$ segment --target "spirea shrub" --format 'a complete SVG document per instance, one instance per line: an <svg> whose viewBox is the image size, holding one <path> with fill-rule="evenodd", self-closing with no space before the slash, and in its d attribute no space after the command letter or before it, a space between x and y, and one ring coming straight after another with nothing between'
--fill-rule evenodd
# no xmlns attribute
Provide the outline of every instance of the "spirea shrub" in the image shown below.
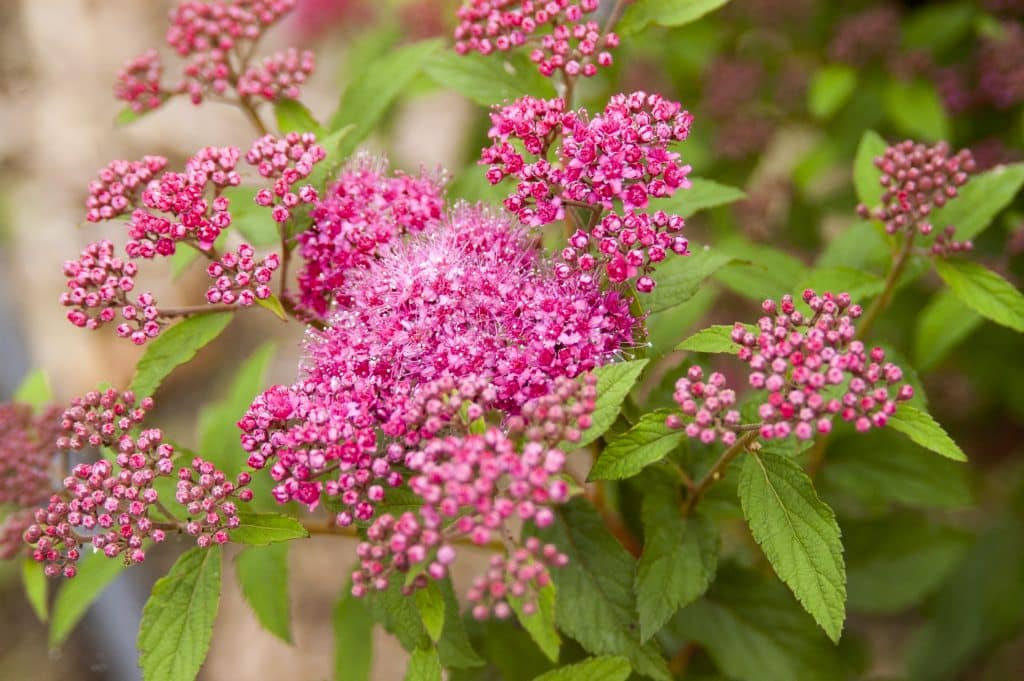
<svg viewBox="0 0 1024 681"><path fill-rule="evenodd" d="M776 97L796 73L726 55L710 61L701 95L643 75L658 47L725 2L677 0L468 0L447 19L454 37L389 46L352 78L338 111L322 124L298 99L317 62L306 45L264 54L262 39L304 0L189 0L171 10L164 54L154 48L126 62L113 87L128 122L183 96L193 104L228 103L252 129L249 148L203 146L181 164L159 156L108 161L82 192L91 243L79 254L65 252L63 306L70 325L144 345L131 385L100 388L56 405L37 374L0 411L0 558L22 560L30 598L45 616L50 588L59 590L53 615L58 644L86 610L60 606L72 583L79 603L91 603L119 569L144 563L154 551L180 554L144 608L138 644L141 672L148 681L193 680L206 658L219 597L222 560L242 544L237 576L260 622L278 636L289 633L286 547L313 534L341 537L333 568L349 575L335 614L337 679L371 679L362 640L380 623L410 652L408 680L522 678L561 680L648 678L853 679L865 670L859 632L846 633L847 612L898 612L935 595L931 637L975 635L944 630L942 585L967 550L960 531L889 507L923 505L960 482L967 455L932 415L921 375L984 319L1024 333L1024 295L985 262L975 242L1024 185L1024 165L982 165L943 117L924 124L918 118L981 101L1004 111L1020 102L1019 25L984 37L970 65L942 64L899 52L900 13L884 5L837 20L806 100L828 136L856 119L832 118L858 95L858 78L885 69L895 131L922 139L857 130L855 142L828 142L796 168L808 188L824 160L852 161L853 172L839 175L843 232L817 257L738 237L726 205L745 196L730 185L742 156L764 150L779 109L750 102L769 68ZM270 330L282 320L305 330L291 377L210 409L235 435L193 450L159 426L160 383L244 313ZM490 107L477 112L474 163L467 169L395 168L366 142L394 101L426 76ZM206 292L186 306L164 306L170 281L140 292L135 279L161 259L207 271ZM980 69L976 93L950 104L958 68ZM921 314L913 359L897 321ZM758 3L758 12L723 14L736 25L776 13ZM920 310L920 282L946 288ZM742 215L768 214L751 195ZM261 376L265 351L242 369ZM723 183L696 175L708 167L720 170ZM477 576L452 582L454 564Z"/></svg>

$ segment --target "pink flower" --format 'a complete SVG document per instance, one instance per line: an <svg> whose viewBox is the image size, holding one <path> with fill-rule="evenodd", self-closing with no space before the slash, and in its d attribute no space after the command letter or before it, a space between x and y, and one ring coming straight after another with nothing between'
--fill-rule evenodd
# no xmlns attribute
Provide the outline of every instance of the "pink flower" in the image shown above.
<svg viewBox="0 0 1024 681"><path fill-rule="evenodd" d="M159 156L147 156L139 161L114 160L99 172L98 177L89 184L89 195L86 201L87 212L86 219L90 222L97 222L118 217L137 205L140 194L154 176L166 167L167 159Z"/></svg>
<svg viewBox="0 0 1024 681"><path fill-rule="evenodd" d="M280 256L275 253L268 254L260 261L255 260L255 250L249 245L243 242L236 251L226 253L218 260L211 263L207 268L207 274L216 281L207 291L206 296L207 301L212 304L236 304L242 307L249 307L258 300L268 299L272 294L270 286L273 273L280 265Z"/></svg>
<svg viewBox="0 0 1024 681"><path fill-rule="evenodd" d="M114 90L115 97L128 103L134 112L141 113L157 108L162 104L164 96L161 88L162 66L159 55L155 50L150 49L144 53L128 61L118 74Z"/></svg>
<svg viewBox="0 0 1024 681"><path fill-rule="evenodd" d="M268 101L277 101L283 99L298 99L301 94L301 87L312 73L315 67L315 55L307 50L300 52L293 47L285 51L266 57L261 63L251 66L239 77L237 88L240 95L260 97Z"/></svg>
<svg viewBox="0 0 1024 681"><path fill-rule="evenodd" d="M315 165L326 158L326 152L316 141L315 134L290 132L280 138L266 135L255 141L246 155L246 161L256 168L262 177L274 180L272 192L260 191L256 197L256 204L272 208L272 216L276 222L283 223L291 219L291 209L302 203L310 204L317 200L317 191L308 183L296 191L295 186L301 181L309 177Z"/></svg>

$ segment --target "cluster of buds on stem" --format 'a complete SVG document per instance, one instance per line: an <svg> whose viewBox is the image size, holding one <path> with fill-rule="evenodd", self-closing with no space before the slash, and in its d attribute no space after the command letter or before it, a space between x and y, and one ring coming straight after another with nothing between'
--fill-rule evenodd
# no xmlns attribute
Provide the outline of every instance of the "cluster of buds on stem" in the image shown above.
<svg viewBox="0 0 1024 681"><path fill-rule="evenodd" d="M269 285L275 271L280 265L280 257L275 253L268 254L260 261L256 261L255 250L249 245L244 243L234 252L228 252L208 266L207 274L216 281L207 291L206 298L209 303L234 304L244 307L252 305L255 301L268 299L272 293Z"/></svg>
<svg viewBox="0 0 1024 681"><path fill-rule="evenodd" d="M486 573L475 578L466 598L472 605L472 616L480 621L492 616L499 619L506 619L512 614L515 603L527 617L537 611L536 594L550 583L549 568L562 567L568 563L568 557L552 544L542 545L536 537L526 539L525 545L513 550L507 555L493 555Z"/></svg>
<svg viewBox="0 0 1024 681"><path fill-rule="evenodd" d="M254 142L246 156L247 163L256 167L262 177L275 180L272 190L264 189L257 193L255 199L258 205L272 208L273 219L279 223L286 223L292 216L292 210L301 203L311 204L317 201L318 193L312 185L306 184L296 192L294 188L300 181L307 178L312 172L314 165L326 158L326 152L316 141L315 134L290 132L280 139L268 134Z"/></svg>

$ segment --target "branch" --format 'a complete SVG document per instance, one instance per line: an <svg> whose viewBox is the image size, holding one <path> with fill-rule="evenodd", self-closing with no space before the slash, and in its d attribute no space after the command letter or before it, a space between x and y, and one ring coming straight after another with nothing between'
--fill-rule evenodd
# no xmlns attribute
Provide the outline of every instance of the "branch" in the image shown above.
<svg viewBox="0 0 1024 681"><path fill-rule="evenodd" d="M722 473L729 463L748 447L758 436L758 430L751 430L746 433L727 449L722 454L709 471L694 487L682 508L682 514L686 516L690 515L702 496L711 485L722 477Z"/></svg>

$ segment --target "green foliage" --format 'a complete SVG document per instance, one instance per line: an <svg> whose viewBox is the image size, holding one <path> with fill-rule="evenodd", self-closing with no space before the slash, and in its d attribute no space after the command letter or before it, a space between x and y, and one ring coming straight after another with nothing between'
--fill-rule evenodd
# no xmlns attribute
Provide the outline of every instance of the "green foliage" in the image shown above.
<svg viewBox="0 0 1024 681"><path fill-rule="evenodd" d="M311 113L302 103L292 99L286 99L274 103L274 112L279 131L283 134L291 132L304 133L309 132L315 134L318 138L323 136L324 130Z"/></svg>
<svg viewBox="0 0 1024 681"><path fill-rule="evenodd" d="M622 479L634 476L647 466L660 460L677 446L684 438L683 431L670 429L664 424L668 412L658 411L643 415L637 423L628 431L610 439L592 468L588 476L588 481Z"/></svg>
<svg viewBox="0 0 1024 681"><path fill-rule="evenodd" d="M194 548L181 555L166 576L157 581L143 611L138 637L139 661L144 681L191 681L196 677L208 651L220 598L222 556L220 546L206 549Z"/></svg>
<svg viewBox="0 0 1024 681"><path fill-rule="evenodd" d="M651 210L660 210L687 218L701 211L730 204L744 199L746 195L742 190L707 179L695 177L691 179L691 187L687 189L681 189L668 198L656 199L651 202Z"/></svg>
<svg viewBox="0 0 1024 681"><path fill-rule="evenodd" d="M877 275L863 270L846 267L836 267L832 268L817 268L811 271L807 275L793 290L797 292L810 288L817 291L848 292L853 300L859 304L863 304L883 291L884 287L884 280Z"/></svg>
<svg viewBox="0 0 1024 681"><path fill-rule="evenodd" d="M557 662L561 645L561 639L557 631L555 621L557 596L555 587L553 583L549 583L539 591L536 596L535 611L531 614L527 614L523 607L524 603L522 598L511 596L509 601L516 614L518 621L545 655L553 662Z"/></svg>
<svg viewBox="0 0 1024 681"><path fill-rule="evenodd" d="M332 619L334 638L334 681L370 681L370 673L372 665L372 639L373 619L362 599L357 599L346 591L338 601L333 610Z"/></svg>
<svg viewBox="0 0 1024 681"><path fill-rule="evenodd" d="M681 26L698 19L726 4L729 0L638 0L629 6L618 26L618 31L624 34L636 33L652 23L670 27Z"/></svg>
<svg viewBox="0 0 1024 681"><path fill-rule="evenodd" d="M928 369L946 357L957 345L968 337L983 321L981 317L961 303L955 294L946 288L935 295L923 309L917 319L914 340L914 353L915 365L922 369Z"/></svg>
<svg viewBox="0 0 1024 681"><path fill-rule="evenodd" d="M882 172L874 165L874 160L884 154L888 145L884 139L875 132L868 130L862 137L858 145L854 162L854 184L859 202L869 208L875 208L880 204L883 190L879 182Z"/></svg>
<svg viewBox="0 0 1024 681"><path fill-rule="evenodd" d="M271 209L255 204L255 196L261 187L249 186L226 187L221 193L228 198L232 217L232 227L238 230L245 238L247 242L256 247L277 246L280 241L280 231L277 223L273 220ZM194 252L198 257L198 252L194 249L180 249Z"/></svg>
<svg viewBox="0 0 1024 681"><path fill-rule="evenodd" d="M425 629L431 640L436 643L439 639L443 629L445 618L445 602L443 594L435 582L430 582L426 587L416 591L415 598L415 603Z"/></svg>
<svg viewBox="0 0 1024 681"><path fill-rule="evenodd" d="M851 67L841 64L826 64L818 69L811 81L808 88L808 108L815 117L825 119L830 118L846 103L853 94L857 86L857 72Z"/></svg>
<svg viewBox="0 0 1024 681"><path fill-rule="evenodd" d="M572 448L582 448L598 439L613 423L618 416L623 402L633 387L647 363L647 359L620 362L599 367L593 372L598 376L595 409L592 415L592 425L582 432L579 442L570 444Z"/></svg>
<svg viewBox="0 0 1024 681"><path fill-rule="evenodd" d="M53 603L49 636L49 647L54 648L61 646L92 604L97 599L107 586L117 578L125 568L123 561L108 559L101 553L84 556L79 563L77 577L62 584Z"/></svg>
<svg viewBox="0 0 1024 681"><path fill-rule="evenodd" d="M32 371L25 377L12 396L13 401L29 405L37 411L46 406L53 401L52 390L46 372L41 369L37 369Z"/></svg>
<svg viewBox="0 0 1024 681"><path fill-rule="evenodd" d="M1016 163L1005 166L999 166L970 178L968 182L960 188L956 198L934 212L930 218L936 229L944 229L948 226L954 226L956 230L956 238L960 240L974 239L991 225L994 218L1010 204L1024 185L1024 163Z"/></svg>
<svg viewBox="0 0 1024 681"><path fill-rule="evenodd" d="M49 616L48 591L47 583L42 564L30 558L24 558L21 562L21 574L22 582L26 596L35 614L41 622L46 622Z"/></svg>
<svg viewBox="0 0 1024 681"><path fill-rule="evenodd" d="M744 513L754 537L761 546L778 575L791 589L803 606L834 641L838 641L845 618L845 571L839 526L831 509L818 498L811 481L799 466L790 459L766 451L747 456L742 469L739 484L739 494Z"/></svg>
<svg viewBox="0 0 1024 681"><path fill-rule="evenodd" d="M900 132L925 141L934 142L949 138L951 124L943 106L942 100L934 85L923 79L915 79L908 82L895 77L888 81L885 93L885 109L888 119Z"/></svg>
<svg viewBox="0 0 1024 681"><path fill-rule="evenodd" d="M198 314L188 318L166 330L159 336L147 344L145 352L137 365L131 388L139 397L152 395L164 380L176 367L193 359L198 351L217 338L234 317L232 312Z"/></svg>
<svg viewBox="0 0 1024 681"><path fill-rule="evenodd" d="M286 643L293 644L289 606L288 571L288 544L278 543L259 546L249 546L239 553L235 560L236 574L244 596L263 627Z"/></svg>
<svg viewBox="0 0 1024 681"><path fill-rule="evenodd" d="M737 238L724 240L719 247L720 252L731 254L734 262L716 272L716 279L725 285L736 294L757 303L767 298L777 299L787 293L793 294L793 283L803 280L807 275L807 268L799 258L763 244L756 244Z"/></svg>
<svg viewBox="0 0 1024 681"><path fill-rule="evenodd" d="M966 461L967 457L957 444L948 435L938 423L928 413L906 403L898 405L896 412L890 418L888 426L893 429L904 434L916 443L947 458L957 461Z"/></svg>
<svg viewBox="0 0 1024 681"><path fill-rule="evenodd" d="M536 677L535 681L625 681L630 675L629 661L621 657L595 657L548 672L540 676Z"/></svg>
<svg viewBox="0 0 1024 681"><path fill-rule="evenodd" d="M962 303L977 313L990 320L1024 334L1024 294L996 273L977 263L966 261L941 259L936 261L936 269L946 284Z"/></svg>
<svg viewBox="0 0 1024 681"><path fill-rule="evenodd" d="M546 98L555 97L555 91L550 80L540 75L535 65L522 56L491 55L485 56L474 53L459 55L453 50L444 50L431 55L424 67L425 72L439 84L457 91L478 104L488 107L506 100L511 101L525 95Z"/></svg>
<svg viewBox="0 0 1024 681"><path fill-rule="evenodd" d="M697 332L676 345L676 350L717 354L721 353L736 354L740 346L730 338L734 327L730 325L714 325Z"/></svg>
<svg viewBox="0 0 1024 681"><path fill-rule="evenodd" d="M409 681L442 681L442 672L437 650L433 648L426 648L420 647L412 652L404 680Z"/></svg>
<svg viewBox="0 0 1024 681"><path fill-rule="evenodd" d="M235 543L263 546L308 537L309 533L298 520L289 516L275 513L256 513L240 511L238 515L240 523L236 528L229 530L230 540Z"/></svg>

